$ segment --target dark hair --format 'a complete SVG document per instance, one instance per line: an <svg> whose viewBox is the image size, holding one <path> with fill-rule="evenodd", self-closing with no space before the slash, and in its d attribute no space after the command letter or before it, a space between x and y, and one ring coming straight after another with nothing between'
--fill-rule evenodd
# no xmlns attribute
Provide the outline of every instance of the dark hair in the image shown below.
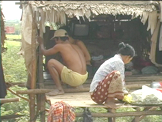
<svg viewBox="0 0 162 122"><path fill-rule="evenodd" d="M134 57L135 55L135 51L134 49L131 45L127 44L123 43L125 42L121 42L121 44L120 42L118 46L119 48L118 53L122 55L131 56L129 57Z"/></svg>
<svg viewBox="0 0 162 122"><path fill-rule="evenodd" d="M66 36L62 37L55 37L54 39L58 40L59 38L63 41L69 40L70 39Z"/></svg>

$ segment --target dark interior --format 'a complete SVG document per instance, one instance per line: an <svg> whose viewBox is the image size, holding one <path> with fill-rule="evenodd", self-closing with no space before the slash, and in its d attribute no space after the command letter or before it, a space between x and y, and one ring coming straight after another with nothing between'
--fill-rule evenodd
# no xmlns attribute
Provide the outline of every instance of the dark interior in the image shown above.
<svg viewBox="0 0 162 122"><path fill-rule="evenodd" d="M115 16L111 15L99 15L91 18L91 21L88 21L85 16L84 18L80 16L80 20L77 20L77 18L71 18L67 20L67 25L70 29L73 38L83 41L89 51L90 54L92 58L92 66L87 66L87 69L89 73L89 77L87 78L92 78L94 74L99 67L103 62L109 58L110 58L117 52L119 43L122 42L128 43L134 47L137 55L133 58L132 63L134 64L134 68L141 70L144 67L149 65L153 65L149 59L149 53L150 49L151 41L150 42L151 36L150 31L147 31L147 21L145 25L144 26L141 22L140 18L131 19L131 16L125 15L119 15ZM51 48L55 44L54 41L50 41L50 39L53 35L54 34L54 30L50 30L50 27L46 27L46 33L44 33L45 45L47 49ZM44 72L48 72L46 65L49 59L54 58L60 61L61 61L61 58L59 54L58 54L51 56L47 56L45 57L44 68ZM130 69L126 69L127 72Z"/></svg>

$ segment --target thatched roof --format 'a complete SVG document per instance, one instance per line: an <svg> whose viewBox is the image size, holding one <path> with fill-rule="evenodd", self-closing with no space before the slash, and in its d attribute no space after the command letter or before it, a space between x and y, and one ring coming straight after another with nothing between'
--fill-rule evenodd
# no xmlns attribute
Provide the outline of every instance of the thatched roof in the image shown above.
<svg viewBox="0 0 162 122"><path fill-rule="evenodd" d="M54 1L30 1L29 4L32 4L34 8L35 7L39 8L40 9L38 10L43 9L43 11L51 11L49 10L63 11L69 16L67 17L80 16L84 16L84 14L87 18L88 14L94 15L105 14L110 14L115 15L120 14L125 15L142 16L142 12L151 12L158 9L155 6L159 3L155 1L149 2L151 1L60 1L62 2Z"/></svg>

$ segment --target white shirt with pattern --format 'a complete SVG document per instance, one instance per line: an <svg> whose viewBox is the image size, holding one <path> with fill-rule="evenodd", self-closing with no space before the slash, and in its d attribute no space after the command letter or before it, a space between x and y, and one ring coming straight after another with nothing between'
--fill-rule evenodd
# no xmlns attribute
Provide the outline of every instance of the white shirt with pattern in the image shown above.
<svg viewBox="0 0 162 122"><path fill-rule="evenodd" d="M99 82L100 82L109 74L113 71L115 71L115 70L120 72L122 80L123 82L125 78L125 76L124 71L125 73L125 67L124 62L123 62L121 57L120 54L115 54L117 55L113 55L115 56L105 61L99 68L96 72L94 76L90 85L90 91L88 92L93 92L97 86Z"/></svg>

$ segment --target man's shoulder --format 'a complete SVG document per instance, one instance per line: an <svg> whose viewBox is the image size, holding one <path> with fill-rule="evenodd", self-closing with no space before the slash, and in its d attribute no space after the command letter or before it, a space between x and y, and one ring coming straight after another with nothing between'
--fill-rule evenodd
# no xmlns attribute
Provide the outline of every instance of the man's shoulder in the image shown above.
<svg viewBox="0 0 162 122"><path fill-rule="evenodd" d="M56 47L61 47L65 45L66 44L60 43L53 46Z"/></svg>
<svg viewBox="0 0 162 122"><path fill-rule="evenodd" d="M59 43L61 44L57 44L53 47L58 48L65 48L69 45L71 44L68 43Z"/></svg>

